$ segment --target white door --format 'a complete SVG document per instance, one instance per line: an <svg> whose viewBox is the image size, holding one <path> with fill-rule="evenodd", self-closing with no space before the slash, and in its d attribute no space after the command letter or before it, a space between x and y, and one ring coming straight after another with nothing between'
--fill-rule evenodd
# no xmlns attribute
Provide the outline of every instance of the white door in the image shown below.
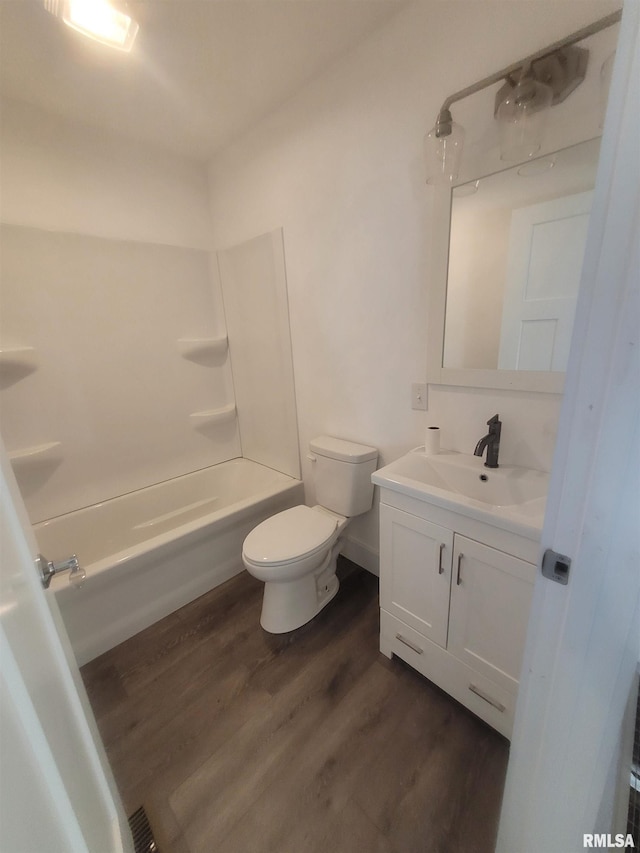
<svg viewBox="0 0 640 853"><path fill-rule="evenodd" d="M555 456L541 545L573 558L566 587L537 575L526 646L497 849L501 853L575 852L586 849L584 835L625 831L615 823L614 801L619 761L632 759L620 752L622 725L640 654L640 197L640 3L634 0L625 3L606 119Z"/></svg>
<svg viewBox="0 0 640 853"><path fill-rule="evenodd" d="M53 593L44 591L33 564L37 546L5 449L0 439L0 680L0 752L3 760L0 772L0 850L27 853L82 853L112 853L134 850L130 832L115 786Z"/></svg>
<svg viewBox="0 0 640 853"><path fill-rule="evenodd" d="M511 225L498 365L500 369L548 371L562 371L566 369L593 192L587 191L513 210Z"/></svg>

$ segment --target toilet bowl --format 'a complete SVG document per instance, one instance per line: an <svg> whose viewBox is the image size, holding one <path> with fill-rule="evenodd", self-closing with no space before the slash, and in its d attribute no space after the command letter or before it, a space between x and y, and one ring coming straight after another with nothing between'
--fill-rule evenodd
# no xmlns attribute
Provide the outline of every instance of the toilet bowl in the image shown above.
<svg viewBox="0 0 640 853"><path fill-rule="evenodd" d="M281 512L258 525L245 539L242 556L245 567L255 577L265 583L261 621L262 627L270 633L283 633L296 629L312 619L337 593L339 585L335 572L337 557L340 549L339 536L348 523L347 519L317 506L312 508L303 505Z"/></svg>
<svg viewBox="0 0 640 853"><path fill-rule="evenodd" d="M311 460L316 466L316 494L321 503L313 507L297 506L279 513L261 523L249 533L243 544L242 559L248 572L265 583L261 621L262 628L271 633L285 633L300 627L317 615L335 596L340 586L336 574L336 562L342 544L341 535L352 517L371 509L373 489L370 478L377 464L377 449L325 436L310 442Z"/></svg>

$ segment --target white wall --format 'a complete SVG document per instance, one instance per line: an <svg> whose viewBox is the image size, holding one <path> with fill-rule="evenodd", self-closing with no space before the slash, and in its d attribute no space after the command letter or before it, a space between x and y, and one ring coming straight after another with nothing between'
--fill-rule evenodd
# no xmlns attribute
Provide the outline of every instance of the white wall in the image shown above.
<svg viewBox="0 0 640 853"><path fill-rule="evenodd" d="M33 523L241 455L237 422L207 425L189 415L218 409L233 402L233 384L226 354L194 359L183 357L178 340L225 336L225 323L218 281L211 276L208 191L206 172L202 166L49 115L25 105L5 101L2 110L1 134L2 316L0 324L0 347L33 346L33 372L5 371L2 375L2 432L10 455L56 443L44 453L17 459L14 467Z"/></svg>
<svg viewBox="0 0 640 853"><path fill-rule="evenodd" d="M422 139L447 95L615 9L613 2L458 3L412 4L210 164L213 237L216 247L229 246L278 227L284 227L299 427L307 501L313 502L313 489L303 450L314 435L325 432L380 447L382 464L421 443L425 422L440 424L445 448L470 451L484 431L486 420L498 410L504 423L502 457L507 462L550 468L560 399L550 395L500 393L441 387L430 389L428 415L410 410L410 383L424 380L426 368L427 291L429 286L428 237L431 225L431 196L422 176ZM350 536L364 545L363 562L378 549L375 512L353 523ZM481 147L485 126L478 126L468 148Z"/></svg>
<svg viewBox="0 0 640 853"><path fill-rule="evenodd" d="M205 171L201 165L125 139L54 115L18 101L3 98L0 104L0 149L2 160L0 214L5 223L113 238L204 249L210 249L209 216L209 198Z"/></svg>

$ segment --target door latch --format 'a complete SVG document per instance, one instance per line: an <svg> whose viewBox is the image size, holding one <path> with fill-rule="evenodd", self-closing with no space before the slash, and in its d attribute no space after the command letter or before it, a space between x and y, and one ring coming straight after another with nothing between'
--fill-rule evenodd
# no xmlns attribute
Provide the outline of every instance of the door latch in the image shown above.
<svg viewBox="0 0 640 853"><path fill-rule="evenodd" d="M76 586L80 586L86 577L86 573L84 569L80 567L77 556L75 554L66 560L55 562L47 560L42 554L38 554L35 560L35 564L41 579L44 588L48 589L52 579L58 573L69 570L69 582Z"/></svg>
<svg viewBox="0 0 640 853"><path fill-rule="evenodd" d="M571 558L547 548L544 554L542 562L542 572L543 576L563 585L567 585L571 563Z"/></svg>

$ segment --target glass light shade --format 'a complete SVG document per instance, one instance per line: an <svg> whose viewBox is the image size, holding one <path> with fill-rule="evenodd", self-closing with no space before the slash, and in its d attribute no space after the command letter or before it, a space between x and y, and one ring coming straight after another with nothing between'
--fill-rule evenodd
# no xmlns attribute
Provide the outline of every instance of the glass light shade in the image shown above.
<svg viewBox="0 0 640 853"><path fill-rule="evenodd" d="M455 122L450 122L450 132L446 135L438 135L438 124L424 137L424 153L427 184L450 184L457 178L462 154L464 139L464 129Z"/></svg>
<svg viewBox="0 0 640 853"><path fill-rule="evenodd" d="M548 113L553 97L553 92L550 87L532 78L528 77L520 81L504 98L497 109L496 116L499 122L501 159L507 161L521 161L530 158L540 149L545 131Z"/></svg>
<svg viewBox="0 0 640 853"><path fill-rule="evenodd" d="M601 111L601 118L599 126L602 130L604 128L605 118L608 101L609 92L615 56L615 51L606 58L601 67L600 76L600 88L599 92Z"/></svg>
<svg viewBox="0 0 640 853"><path fill-rule="evenodd" d="M138 25L131 17L115 8L106 0L62 0L62 2L46 4L48 8L60 17L70 27L90 38L101 43L126 52L130 51L138 31Z"/></svg>

